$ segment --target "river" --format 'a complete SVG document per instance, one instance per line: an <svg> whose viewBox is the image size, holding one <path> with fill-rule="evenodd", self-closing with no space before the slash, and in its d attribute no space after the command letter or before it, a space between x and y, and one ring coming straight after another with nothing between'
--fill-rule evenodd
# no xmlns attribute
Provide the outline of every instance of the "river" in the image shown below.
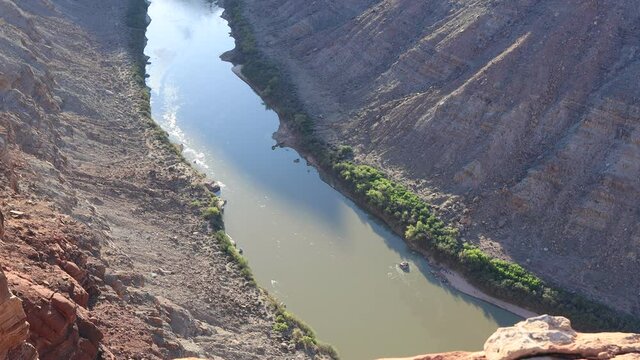
<svg viewBox="0 0 640 360"><path fill-rule="evenodd" d="M320 339L335 345L343 359L352 360L454 350L479 350L487 337L499 326L510 325L519 320L515 315L489 304L474 299L442 285L431 273L427 262L409 250L402 239L321 180L316 170L306 164L293 149L276 148L272 135L278 126L278 118L245 83L231 72L232 65L219 59L220 54L235 47L227 23L220 16L222 10L205 0L153 0L148 12L152 20L147 31L148 42L145 52L150 58L147 83L151 89L152 116L170 135L173 141L185 145L184 156L210 177L223 182L222 196L229 201L224 216L227 231L243 250L259 283L314 329ZM410 262L410 272L404 272L396 265L402 261Z"/></svg>

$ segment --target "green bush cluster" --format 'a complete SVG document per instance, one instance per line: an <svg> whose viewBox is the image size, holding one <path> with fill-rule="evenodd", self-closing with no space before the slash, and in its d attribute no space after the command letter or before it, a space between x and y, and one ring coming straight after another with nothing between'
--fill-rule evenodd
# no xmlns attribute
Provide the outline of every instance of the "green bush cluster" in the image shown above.
<svg viewBox="0 0 640 360"><path fill-rule="evenodd" d="M457 230L447 226L431 212L428 204L418 196L405 187L391 180L378 170L368 165L357 165L348 161L342 161L334 164L333 169L340 178L349 185L351 191L380 212L394 223L404 226L406 239L427 250L435 257L464 274L470 280L485 291L493 295L539 312L555 312L569 317L578 328L589 330L620 330L639 331L640 323L627 315L616 312L601 304L578 295L556 289L519 265L492 257L474 245L460 241Z"/></svg>
<svg viewBox="0 0 640 360"><path fill-rule="evenodd" d="M354 151L352 147L347 145L341 145L337 147L336 152L336 161L338 161L347 160L352 158L354 154Z"/></svg>
<svg viewBox="0 0 640 360"><path fill-rule="evenodd" d="M213 228L221 228L222 226L222 213L218 207L214 206L210 206L202 210L202 216L210 223Z"/></svg>
<svg viewBox="0 0 640 360"><path fill-rule="evenodd" d="M462 264L465 264L471 272L477 272L486 277L486 280L497 279L501 281L500 288L506 288L517 289L521 292L529 293L537 295L542 291L544 285L542 281L519 265L495 258L493 258L483 252L477 247L473 245L464 243L462 251L458 254Z"/></svg>
<svg viewBox="0 0 640 360"><path fill-rule="evenodd" d="M334 164L333 168L342 180L351 185L353 191L364 198L370 205L380 210L386 218L390 218L406 227L406 238L413 241L420 239L427 239L432 246L448 257L456 257L460 249L460 245L456 239L457 230L446 226L443 222L433 215L427 203L404 186L390 180L382 172L368 165L357 165L348 161L342 161Z"/></svg>
<svg viewBox="0 0 640 360"><path fill-rule="evenodd" d="M214 237L221 246L224 253L228 255L238 266L242 275L251 283L255 285L255 280L252 273L247 261L239 252L236 247L231 241L228 235L224 231L220 230L214 234Z"/></svg>
<svg viewBox="0 0 640 360"><path fill-rule="evenodd" d="M258 91L268 107L272 107L288 125L291 130L296 132L301 140L300 144L308 151L313 151L316 155L325 153L325 143L314 135L314 123L298 100L295 88L284 71L277 65L265 57L258 49L251 25L242 15L243 0L228 0L223 4L236 42L237 61L242 62L242 73Z"/></svg>
<svg viewBox="0 0 640 360"><path fill-rule="evenodd" d="M208 221L211 227L216 230L221 230L224 226L223 227L222 209L217 205L220 200L215 194L208 193L209 197L206 202L201 200L196 200L192 201L191 205L200 209L201 215L204 219Z"/></svg>
<svg viewBox="0 0 640 360"><path fill-rule="evenodd" d="M580 295L558 288L546 283L519 265L491 257L472 244L464 244L459 256L459 262L457 268L486 291L501 298L526 307L538 312L553 312L564 315L571 319L576 327L580 329L598 331L613 330L640 331L640 326L638 320L629 315L620 313L602 304L586 298Z"/></svg>
<svg viewBox="0 0 640 360"><path fill-rule="evenodd" d="M334 359L340 359L335 349L331 346L318 341L315 334L311 328L288 311L274 299L269 297L272 308L276 316L272 327L273 331L280 333L284 338L292 340L298 348L304 349L310 353L320 353L328 356Z"/></svg>
<svg viewBox="0 0 640 360"><path fill-rule="evenodd" d="M284 317L282 315L278 315L273 325L273 330L277 332L283 333L289 330L289 325L286 321Z"/></svg>

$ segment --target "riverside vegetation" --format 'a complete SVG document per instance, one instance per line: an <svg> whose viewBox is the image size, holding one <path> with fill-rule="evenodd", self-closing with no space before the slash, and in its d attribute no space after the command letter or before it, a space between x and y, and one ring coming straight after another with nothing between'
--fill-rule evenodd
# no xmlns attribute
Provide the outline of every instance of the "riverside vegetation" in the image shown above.
<svg viewBox="0 0 640 360"><path fill-rule="evenodd" d="M267 297L271 307L276 316L273 325L273 331L279 334L284 338L294 343L296 348L303 349L310 353L320 353L328 356L334 359L339 359L337 351L330 345L318 341L314 332L310 327L290 312L286 311L285 307L274 298L269 295ZM221 212L215 207L209 206L202 208L203 217L209 221L212 228L217 229L213 237L222 247L225 253L240 269L241 274L253 285L257 286L247 260L240 253L236 246L223 229ZM211 202L215 203L217 200L214 195Z"/></svg>
<svg viewBox="0 0 640 360"><path fill-rule="evenodd" d="M271 308L275 314L275 318L272 330L294 343L297 348L303 349L310 353L320 353L335 359L339 358L337 351L330 345L318 341L314 332L309 326L286 310L284 305L271 296L267 295ZM246 258L242 256L236 245L224 230L223 213L223 209L220 205L221 199L214 194L210 194L210 197L205 201L196 200L190 204L199 211L204 219L208 221L209 225L215 232L212 238L222 246L223 251L229 259L233 261L238 267L241 273L250 284L257 286L256 282L248 262Z"/></svg>
<svg viewBox="0 0 640 360"><path fill-rule="evenodd" d="M330 345L318 341L314 332L310 327L291 313L287 311L284 305L280 303L267 293L267 298L272 311L276 315L272 329L277 333L294 344L298 349L302 349L311 354L319 353L328 356L333 359L339 359L337 351ZM239 268L240 272L251 285L257 286L249 264L245 257L242 256L236 245L224 230L224 225L222 216L223 209L218 205L220 200L215 194L211 194L207 202L198 201L194 201L191 205L200 210L202 217L208 221L209 225L215 232L212 238L220 244L227 257L235 263Z"/></svg>
<svg viewBox="0 0 640 360"><path fill-rule="evenodd" d="M268 105L274 109L285 123L298 137L297 145L299 150L315 159L321 169L345 185L349 193L357 200L368 205L389 225L405 229L404 234L407 241L414 246L428 251L434 258L465 275L473 284L490 294L535 311L561 314L571 318L577 328L584 330L616 330L639 331L640 321L630 315L618 312L598 302L560 288L539 278L519 265L490 256L475 245L460 240L457 229L448 226L432 212L428 203L402 185L393 181L379 170L367 165L357 164L352 160L352 148L345 146L331 146L315 135L312 117L304 110L286 73L278 65L266 58L259 49L250 22L243 16L243 0L226 0L223 5L237 45L233 62L243 64L242 72Z"/></svg>
<svg viewBox="0 0 640 360"><path fill-rule="evenodd" d="M141 56L136 60L134 80L140 84L142 89L139 100L141 109L147 120L152 137L157 143L175 153L184 163L188 164L177 145L170 141L168 133L159 126L151 117L150 98L149 88L145 84L147 58L144 54L145 34L147 25L145 20L149 4L144 0L129 0L126 20L128 25L132 30L132 38L129 45L135 53ZM272 311L275 315L273 330L287 340L294 344L297 349L301 349L312 355L321 354L333 359L340 359L337 351L330 345L318 341L314 332L310 327L285 309L284 305L280 303L263 289L260 289L265 293ZM239 269L244 278L253 286L257 286L248 261L242 255L230 237L224 232L223 210L219 203L221 199L201 185L199 190L209 195L206 200L195 200L190 204L208 223L213 232L211 239L221 245L223 252Z"/></svg>
<svg viewBox="0 0 640 360"><path fill-rule="evenodd" d="M331 346L318 341L314 332L310 327L285 309L284 305L280 304L276 299L268 295L269 302L272 309L276 316L273 325L273 331L280 334L285 338L293 342L297 348L301 348L310 353L319 353L324 354L334 359L339 358L336 350ZM251 285L257 286L247 260L241 254L236 245L225 231L222 216L223 209L219 206L220 200L215 194L211 194L207 202L199 201L194 201L191 205L200 210L202 217L209 222L209 225L215 232L212 238L221 245L224 252L239 268L241 273Z"/></svg>

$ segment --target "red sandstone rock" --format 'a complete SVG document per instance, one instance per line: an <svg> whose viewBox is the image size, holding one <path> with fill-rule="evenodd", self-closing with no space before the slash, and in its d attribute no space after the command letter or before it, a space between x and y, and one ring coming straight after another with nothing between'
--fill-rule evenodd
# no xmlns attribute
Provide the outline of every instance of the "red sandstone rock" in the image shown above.
<svg viewBox="0 0 640 360"><path fill-rule="evenodd" d="M0 271L0 359L35 359L36 357L32 347L25 343L29 333L29 325L26 321L26 316L23 310L21 301L16 297L12 295L8 288L7 278L1 268ZM12 354L9 357L8 353Z"/></svg>
<svg viewBox="0 0 640 360"><path fill-rule="evenodd" d="M72 277L79 282L83 281L86 275L86 271L82 271L75 263L68 261L62 261L61 264L62 269L66 272Z"/></svg>
<svg viewBox="0 0 640 360"><path fill-rule="evenodd" d="M453 352L441 353L422 355L413 357L390 359L379 359L382 360L484 360L485 358L483 352L468 352L457 351Z"/></svg>
<svg viewBox="0 0 640 360"><path fill-rule="evenodd" d="M489 360L511 360L540 355L561 354L577 357L607 359L624 354L635 353L640 357L640 334L612 333L601 333L593 334L576 332L571 327L570 321L563 317L556 317L544 315L528 319L517 324L512 327L498 329L487 341L484 346L485 357Z"/></svg>
<svg viewBox="0 0 640 360"><path fill-rule="evenodd" d="M579 333L572 329L570 321L566 318L543 315L522 321L512 327L500 328L486 341L483 352L454 352L423 355L400 359L385 359L389 360L511 360L528 358L545 359L605 359L628 360L640 359L640 334L616 333Z"/></svg>
<svg viewBox="0 0 640 360"><path fill-rule="evenodd" d="M23 300L27 320L31 327L29 340L36 348L42 360L67 359L95 359L103 336L97 327L90 320L87 310L72 300L60 293L56 293L40 285L35 284L24 278L13 274L8 275L12 287L19 291Z"/></svg>

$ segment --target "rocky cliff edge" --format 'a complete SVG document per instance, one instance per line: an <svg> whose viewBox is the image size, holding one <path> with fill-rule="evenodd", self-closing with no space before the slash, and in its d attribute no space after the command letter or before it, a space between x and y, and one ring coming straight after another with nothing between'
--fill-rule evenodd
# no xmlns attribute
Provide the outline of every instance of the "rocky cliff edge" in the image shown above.
<svg viewBox="0 0 640 360"><path fill-rule="evenodd" d="M399 359L379 359L382 360L504 360L529 359L610 359L623 360L640 359L640 334L622 333L584 333L576 332L567 318L545 315L524 320L511 327L500 328L485 342L483 351L475 352L453 352L422 355Z"/></svg>

